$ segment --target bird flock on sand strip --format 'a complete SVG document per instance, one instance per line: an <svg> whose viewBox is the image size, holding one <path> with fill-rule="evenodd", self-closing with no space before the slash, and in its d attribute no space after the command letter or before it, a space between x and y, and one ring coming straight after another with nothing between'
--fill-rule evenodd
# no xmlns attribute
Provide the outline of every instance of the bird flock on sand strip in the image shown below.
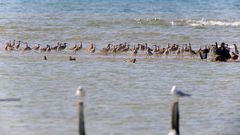
<svg viewBox="0 0 240 135"><path fill-rule="evenodd" d="M236 61L238 58L239 52L236 44L230 45L223 42L219 45L216 41L214 44L204 45L204 47L201 46L197 49L193 50L191 43L179 45L180 44L171 44L169 43L163 47L159 45L150 45L147 43L139 43L131 45L127 42L116 44L107 44L106 47L100 48L97 49L95 43L90 43L84 47L82 40L78 44L72 45L65 42L58 42L54 45L47 44L43 46L37 43L30 46L30 43L21 41L12 40L7 42L4 46L4 51L18 51L27 52L31 51L41 53L45 53L45 54L53 52L69 52L73 54L84 52L88 54L110 55L114 56L121 55L128 55L132 57L128 62L136 63L136 57L142 57L151 58L153 57L158 58L171 56L175 56L179 58L190 57L188 58L193 58L208 59L208 53L210 56L210 61ZM69 61L73 61L77 59L69 56ZM43 60L48 60L45 56Z"/></svg>

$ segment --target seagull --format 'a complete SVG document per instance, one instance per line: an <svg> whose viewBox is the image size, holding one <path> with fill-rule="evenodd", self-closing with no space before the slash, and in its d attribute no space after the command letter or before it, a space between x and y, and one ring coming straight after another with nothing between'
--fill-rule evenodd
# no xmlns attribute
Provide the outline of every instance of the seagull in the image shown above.
<svg viewBox="0 0 240 135"><path fill-rule="evenodd" d="M79 101L82 102L84 101L85 93L85 89L84 91L83 87L79 86L76 91L76 95L79 96Z"/></svg>
<svg viewBox="0 0 240 135"><path fill-rule="evenodd" d="M172 128L168 134L169 135L179 135L175 132L177 131L173 129Z"/></svg>
<svg viewBox="0 0 240 135"><path fill-rule="evenodd" d="M176 86L174 85L171 90L171 94L172 94L177 97L180 98L178 97L191 96L191 94L188 94L176 89Z"/></svg>

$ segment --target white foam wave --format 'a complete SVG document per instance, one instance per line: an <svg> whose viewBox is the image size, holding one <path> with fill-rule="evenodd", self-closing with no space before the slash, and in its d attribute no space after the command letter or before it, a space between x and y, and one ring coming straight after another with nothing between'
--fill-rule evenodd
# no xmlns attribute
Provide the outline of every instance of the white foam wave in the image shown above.
<svg viewBox="0 0 240 135"><path fill-rule="evenodd" d="M240 21L231 22L223 21L206 20L205 20L186 20L186 23L191 26L225 26L232 27L236 27L240 26Z"/></svg>
<svg viewBox="0 0 240 135"><path fill-rule="evenodd" d="M205 20L204 18L200 20L195 20L191 19L187 20L167 20L159 18L155 18L149 19L150 18L144 19L136 18L135 17L134 22L138 24L151 25L158 25L175 26L180 26L187 25L195 27L199 27L216 26L234 27L240 27L240 21L229 21L211 20Z"/></svg>

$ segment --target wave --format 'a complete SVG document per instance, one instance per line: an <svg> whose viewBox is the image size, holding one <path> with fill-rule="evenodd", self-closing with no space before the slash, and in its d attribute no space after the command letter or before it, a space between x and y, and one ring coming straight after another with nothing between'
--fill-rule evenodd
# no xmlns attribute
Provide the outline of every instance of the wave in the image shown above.
<svg viewBox="0 0 240 135"><path fill-rule="evenodd" d="M133 19L133 21L138 24L147 25L153 25L170 26L188 26L199 27L216 26L233 27L240 27L240 21L227 21L211 20L207 20L203 19L199 20L188 19L184 20L166 20L158 18L148 19L144 19L137 18Z"/></svg>
<svg viewBox="0 0 240 135"><path fill-rule="evenodd" d="M147 25L158 26L168 27L175 26L187 26L199 28L207 28L212 26L221 27L240 27L240 21L230 21L212 20L208 20L202 19L200 20L188 19L170 20L158 18L149 18L145 19L139 18L130 19L126 18L127 19L119 19L113 20L109 19L99 20L88 20L86 26L89 27L97 27L95 28L104 27L110 27L118 25L125 26L130 24L135 26L138 25L149 26Z"/></svg>
<svg viewBox="0 0 240 135"><path fill-rule="evenodd" d="M205 20L201 19L203 20L188 20L185 22L191 26L220 26L235 27L239 27L240 25L240 21L231 22L225 21L221 21L209 20Z"/></svg>

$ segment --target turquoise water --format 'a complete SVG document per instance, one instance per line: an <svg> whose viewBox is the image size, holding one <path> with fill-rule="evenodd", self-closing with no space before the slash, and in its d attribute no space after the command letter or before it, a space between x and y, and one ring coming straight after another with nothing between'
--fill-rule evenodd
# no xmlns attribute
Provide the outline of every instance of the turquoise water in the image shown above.
<svg viewBox="0 0 240 135"><path fill-rule="evenodd" d="M173 84L186 92L194 95L190 98L180 99L180 128L181 134L190 135L240 135L240 121L239 116L240 108L239 91L240 87L239 83L240 75L239 62L219 63L213 63L209 61L201 61L197 58L155 57L147 59L145 58L137 59L137 64L124 63L125 55L117 56L86 55L84 51L74 54L64 52L56 53L42 53L17 51L11 52L0 50L0 98L21 98L21 102L0 102L0 135L15 135L19 134L32 135L77 135L77 107L75 93L76 88L80 85L84 86L87 92L85 116L87 135L162 135L167 134L170 127L170 106L173 100L170 90ZM194 1L186 0L154 0L150 1L144 0L125 0L121 1L107 0L103 1L97 0L44 0L40 1L34 0L16 0L6 1L0 0L0 48L4 46L5 42L13 39L27 41L32 45L39 42L43 46L49 44L54 45L57 41L67 42L71 45L83 41L84 49L89 42L94 42L98 48L104 47L109 43L118 43L127 42L132 45L138 43L149 43L164 46L168 43L177 43L181 44L191 42L194 49L202 45L224 41L230 44L234 43L238 44L240 40L240 4L238 0L221 1L205 0ZM68 55L72 55L78 59L74 62L68 61ZM42 61L43 55L47 55L48 61Z"/></svg>

